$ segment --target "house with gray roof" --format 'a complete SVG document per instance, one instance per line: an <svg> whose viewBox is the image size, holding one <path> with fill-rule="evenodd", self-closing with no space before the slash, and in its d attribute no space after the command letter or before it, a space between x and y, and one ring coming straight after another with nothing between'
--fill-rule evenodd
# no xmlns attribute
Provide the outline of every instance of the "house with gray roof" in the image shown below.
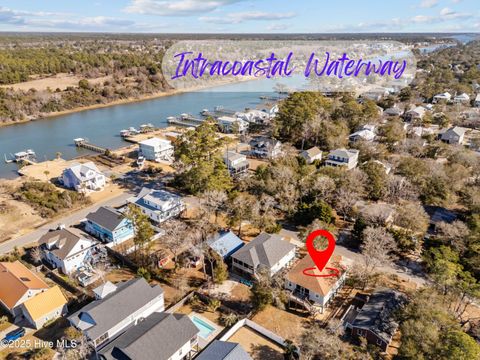
<svg viewBox="0 0 480 360"><path fill-rule="evenodd" d="M232 176L236 176L239 175L244 174L248 171L249 167L249 163L246 156L233 151L226 151L223 156L224 163L226 164L227 168Z"/></svg>
<svg viewBox="0 0 480 360"><path fill-rule="evenodd" d="M251 155L255 157L273 159L281 155L282 151L281 142L275 139L261 136L256 137L250 141Z"/></svg>
<svg viewBox="0 0 480 360"><path fill-rule="evenodd" d="M425 108L421 106L418 106L408 111L404 114L406 122L407 121L411 121L423 118L426 112L426 110Z"/></svg>
<svg viewBox="0 0 480 360"><path fill-rule="evenodd" d="M88 264L99 243L88 235L77 229L73 228L61 229L48 232L41 237L38 242L42 257L52 267L60 269L65 274L70 274L74 272L79 268Z"/></svg>
<svg viewBox="0 0 480 360"><path fill-rule="evenodd" d="M199 330L188 316L183 314L158 313L154 313L129 328L128 330L98 351L98 357L103 360L170 360L191 359L192 355L192 350L196 347Z"/></svg>
<svg viewBox="0 0 480 360"><path fill-rule="evenodd" d="M180 196L165 190L158 190L144 187L137 196L129 199L127 201L139 207L141 211L153 221L157 223L160 223L164 221L177 216L186 208Z"/></svg>
<svg viewBox="0 0 480 360"><path fill-rule="evenodd" d="M247 244L232 254L232 271L247 276L253 276L262 268L267 270L271 276L286 266L291 265L295 257L296 251L296 247L282 237L276 234L261 233Z"/></svg>
<svg viewBox="0 0 480 360"><path fill-rule="evenodd" d="M401 293L392 289L386 288L379 288L369 297L367 303L361 308L353 321L347 326L351 328L353 336L360 336L366 338L369 343L377 345L385 352L399 326L394 317L394 312L400 308L406 301L405 296Z"/></svg>
<svg viewBox="0 0 480 360"><path fill-rule="evenodd" d="M322 158L322 151L316 146L309 149L302 151L300 154L301 157L304 158L307 163L308 164L312 164L314 161L319 160L319 162Z"/></svg>
<svg viewBox="0 0 480 360"><path fill-rule="evenodd" d="M244 242L236 235L231 231L225 231L217 233L209 239L207 241L209 247L222 257L224 260L228 258L235 252L244 246Z"/></svg>
<svg viewBox="0 0 480 360"><path fill-rule="evenodd" d="M89 233L95 236L104 242L116 245L121 243L133 237L134 235L134 227L132 221L128 219L121 213L112 207L102 206L95 211L88 214L86 218L85 230Z"/></svg>
<svg viewBox="0 0 480 360"><path fill-rule="evenodd" d="M358 163L359 150L341 148L343 149L337 149L329 153L327 160L325 164L328 166L335 166L335 167L339 166L344 167L348 170L350 170L356 167Z"/></svg>
<svg viewBox="0 0 480 360"><path fill-rule="evenodd" d="M104 174L99 171L99 170L93 162L89 162L81 164L75 164L69 168L68 168L63 171L61 180L64 186L68 188L73 189L79 192L88 193L92 191L99 191L103 190L106 184L106 178Z"/></svg>
<svg viewBox="0 0 480 360"><path fill-rule="evenodd" d="M122 283L116 284L116 290L112 292L102 299L96 300L90 303L68 317L69 322L86 336L92 343L97 348L101 345L106 343L131 326L155 312L162 312L164 309L164 293L161 287L157 285L151 286L146 282L144 278L137 278Z"/></svg>
<svg viewBox="0 0 480 360"><path fill-rule="evenodd" d="M440 135L440 139L444 142L448 143L449 144L454 144L459 145L463 143L465 134L466 133L468 129L462 127L456 126L451 128L450 128L444 132Z"/></svg>
<svg viewBox="0 0 480 360"><path fill-rule="evenodd" d="M250 356L243 348L240 344L226 341L215 340L210 344L194 359L199 360L253 360Z"/></svg>

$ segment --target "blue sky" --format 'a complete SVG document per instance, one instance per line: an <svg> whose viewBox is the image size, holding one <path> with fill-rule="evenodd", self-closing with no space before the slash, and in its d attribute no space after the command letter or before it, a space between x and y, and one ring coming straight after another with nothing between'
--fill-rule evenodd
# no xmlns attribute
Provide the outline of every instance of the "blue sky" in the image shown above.
<svg viewBox="0 0 480 360"><path fill-rule="evenodd" d="M190 33L205 32L236 32L243 33L254 32L279 33L300 32L314 33L331 32L480 32L480 0L339 0L335 1L327 0L194 0L1 0L0 5L0 31L13 31L154 32L186 32Z"/></svg>

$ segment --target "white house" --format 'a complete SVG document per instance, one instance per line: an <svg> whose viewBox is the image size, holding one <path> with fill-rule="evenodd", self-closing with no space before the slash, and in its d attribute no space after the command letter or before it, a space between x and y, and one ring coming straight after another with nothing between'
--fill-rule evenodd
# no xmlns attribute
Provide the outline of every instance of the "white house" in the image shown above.
<svg viewBox="0 0 480 360"><path fill-rule="evenodd" d="M322 158L322 151L317 147L313 147L309 149L302 151L300 154L301 157L304 158L307 163L308 164L312 164L314 161L319 160L319 162Z"/></svg>
<svg viewBox="0 0 480 360"><path fill-rule="evenodd" d="M356 167L358 162L359 151L351 149L338 149L329 153L326 163L327 166L343 166L350 170Z"/></svg>
<svg viewBox="0 0 480 360"><path fill-rule="evenodd" d="M361 140L370 142L373 141L376 135L375 135L374 131L373 131L369 129L362 129L360 130L355 132L349 135L349 140L352 142L361 141Z"/></svg>
<svg viewBox="0 0 480 360"><path fill-rule="evenodd" d="M100 359L106 359L111 360L116 359L155 360L182 360L191 359L193 356L192 350L196 347L198 340L198 335L200 331L188 315L172 313L153 313L142 321L130 328L124 333L98 351Z"/></svg>
<svg viewBox="0 0 480 360"><path fill-rule="evenodd" d="M69 229L62 229L48 232L40 238L38 242L44 259L54 267L59 269L65 274L69 274L75 271L81 266L85 266L88 262L99 243L93 239L88 235L81 232L76 229L71 228Z"/></svg>
<svg viewBox="0 0 480 360"><path fill-rule="evenodd" d="M145 159L158 162L163 161L169 162L173 160L174 148L171 141L154 137L143 141L139 142L139 155L145 157Z"/></svg>
<svg viewBox="0 0 480 360"><path fill-rule="evenodd" d="M395 105L393 107L389 108L387 108L384 112L386 115L391 116L401 116L403 114L403 110L402 110Z"/></svg>
<svg viewBox="0 0 480 360"><path fill-rule="evenodd" d="M468 129L466 128L456 126L451 128L450 128L441 134L441 140L449 144L456 144L458 145L463 143L465 134Z"/></svg>
<svg viewBox="0 0 480 360"><path fill-rule="evenodd" d="M178 216L185 208L185 204L183 202L181 197L165 190L157 190L144 187L136 197L129 198L127 201L139 207L141 211L153 221L159 223L164 221L170 218Z"/></svg>
<svg viewBox="0 0 480 360"><path fill-rule="evenodd" d="M280 236L276 234L262 233L247 244L231 255L232 261L232 271L236 272L242 275L253 276L262 268L267 270L270 275L273 275L283 268L291 264L295 258L296 248L293 244L285 240Z"/></svg>
<svg viewBox="0 0 480 360"><path fill-rule="evenodd" d="M101 345L116 337L117 335L156 312L160 312L164 311L164 293L161 287L157 285L151 286L141 277L117 284L117 289L102 299L96 300L88 304L68 317L69 322L86 336L97 349Z"/></svg>
<svg viewBox="0 0 480 360"><path fill-rule="evenodd" d="M340 290L344 283L346 275L346 267L341 256L333 256L326 266L337 269L339 272L338 276L328 277L323 277L307 276L302 272L306 269L313 268L310 272L315 275L326 274L331 270L325 269L321 272L317 269L310 256L307 255L302 259L290 270L286 276L285 284L285 288L291 292L293 296L297 297L302 300L308 299L308 301L320 308L321 313L334 297L336 293Z"/></svg>
<svg viewBox="0 0 480 360"><path fill-rule="evenodd" d="M422 119L425 114L426 110L425 108L421 106L418 106L410 110L405 113L405 119L408 121L410 121L418 119Z"/></svg>
<svg viewBox="0 0 480 360"><path fill-rule="evenodd" d="M265 111L254 109L249 110L244 112L240 112L236 114L237 118L241 119L250 123L255 123L262 124L268 121L272 115Z"/></svg>
<svg viewBox="0 0 480 360"><path fill-rule="evenodd" d="M251 153L254 157L273 159L281 155L282 153L281 142L275 139L264 137L256 137L250 141Z"/></svg>
<svg viewBox="0 0 480 360"><path fill-rule="evenodd" d="M456 95L453 100L454 103L466 103L470 101L470 98L468 94L464 93L461 93L463 94Z"/></svg>
<svg viewBox="0 0 480 360"><path fill-rule="evenodd" d="M247 121L240 119L236 117L226 116L222 116L217 118L217 121L223 132L229 133L233 132L244 133L248 128L249 123Z"/></svg>
<svg viewBox="0 0 480 360"><path fill-rule="evenodd" d="M434 103L438 103L436 102L442 101L446 102L450 101L452 96L451 95L449 92L443 92L445 93L438 94L434 96L432 102Z"/></svg>
<svg viewBox="0 0 480 360"><path fill-rule="evenodd" d="M232 176L243 174L247 172L249 168L249 163L245 155L241 154L231 151L225 151L223 158L225 164L226 164L227 168Z"/></svg>
<svg viewBox="0 0 480 360"><path fill-rule="evenodd" d="M71 167L64 170L62 176L62 182L65 187L73 189L79 192L87 193L93 191L99 191L103 190L106 184L106 177L101 173L93 162L88 162L83 164L76 164Z"/></svg>

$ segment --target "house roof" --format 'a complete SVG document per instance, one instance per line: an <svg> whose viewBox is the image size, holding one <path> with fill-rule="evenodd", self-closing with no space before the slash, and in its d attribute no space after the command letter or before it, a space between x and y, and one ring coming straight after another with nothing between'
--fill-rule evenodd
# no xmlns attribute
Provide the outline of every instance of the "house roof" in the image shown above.
<svg viewBox="0 0 480 360"><path fill-rule="evenodd" d="M305 150L301 152L301 156L305 157L309 157L312 158L322 153L322 151L317 147L312 147L311 149Z"/></svg>
<svg viewBox="0 0 480 360"><path fill-rule="evenodd" d="M450 128L442 134L442 136L443 138L443 135L448 136L452 134L454 134L460 137L463 136L468 129L467 128L455 126L455 127Z"/></svg>
<svg viewBox="0 0 480 360"><path fill-rule="evenodd" d="M360 137L366 140L373 140L375 137L375 133L369 129L362 129L360 130L355 132L349 135L349 139L350 138Z"/></svg>
<svg viewBox="0 0 480 360"><path fill-rule="evenodd" d="M87 241L91 244L88 247L94 246L96 243L90 236L78 230L73 228L63 229L48 232L41 237L38 242L39 245L44 245L53 246L53 248L46 250L52 253L58 258L63 260L72 255L71 252L80 241Z"/></svg>
<svg viewBox="0 0 480 360"><path fill-rule="evenodd" d="M256 137L250 141L250 146L253 147L260 148L264 148L268 147L269 148L273 148L281 143L279 142L281 141L272 138L262 137Z"/></svg>
<svg viewBox="0 0 480 360"><path fill-rule="evenodd" d="M234 253L232 257L236 259L252 266L256 269L260 265L266 266L269 270L270 269L295 248L295 246L282 238L281 235L262 233L247 244Z"/></svg>
<svg viewBox="0 0 480 360"><path fill-rule="evenodd" d="M168 147L173 147L170 141L165 139L162 139L154 137L140 142L138 143L141 145L143 145L155 147L159 147L163 149L170 148Z"/></svg>
<svg viewBox="0 0 480 360"><path fill-rule="evenodd" d="M117 290L117 286L112 283L109 280L101 285L92 290L97 296L99 299L103 299L104 298L108 295L116 291Z"/></svg>
<svg viewBox="0 0 480 360"><path fill-rule="evenodd" d="M51 313L55 310L67 304L67 300L57 285L47 290L37 294L23 303L24 306L30 315L33 320L39 319Z"/></svg>
<svg viewBox="0 0 480 360"><path fill-rule="evenodd" d="M153 313L144 320L129 329L101 350L100 354L107 359L123 359L148 360L152 359L161 360L167 360L181 348L185 344L198 334L199 330L188 316L183 314Z"/></svg>
<svg viewBox="0 0 480 360"><path fill-rule="evenodd" d="M426 110L425 108L421 106L418 106L408 111L407 113L411 113L414 112L421 116L423 116Z"/></svg>
<svg viewBox="0 0 480 360"><path fill-rule="evenodd" d="M92 162L85 162L87 163L79 164L75 164L65 170L65 171L69 171L73 173L77 178L83 181L88 180L94 177L98 174L101 174L96 165ZM92 176L87 176L88 171L94 171L95 174Z"/></svg>
<svg viewBox="0 0 480 360"><path fill-rule="evenodd" d="M111 207L107 206L103 206L99 208L98 207L97 211L89 213L87 216L87 219L95 223L108 230L113 231L118 227L125 218L125 216L115 209Z"/></svg>
<svg viewBox="0 0 480 360"><path fill-rule="evenodd" d="M230 151L228 151L224 153L223 157L226 161L227 159L230 161L243 160L245 159L246 161L246 156L242 154L240 154L236 152Z"/></svg>
<svg viewBox="0 0 480 360"><path fill-rule="evenodd" d="M456 94L455 99L465 100L469 100L470 98L468 94L464 93L458 95L457 96Z"/></svg>
<svg viewBox="0 0 480 360"><path fill-rule="evenodd" d="M336 149L329 153L329 157L332 156L343 158L352 158L359 155L359 150L347 149L341 148L343 149Z"/></svg>
<svg viewBox="0 0 480 360"><path fill-rule="evenodd" d="M69 317L70 322L80 329L87 331L90 338L94 340L128 317L164 292L158 285L152 287L142 278L136 278L117 285L117 290L103 299L93 301Z"/></svg>
<svg viewBox="0 0 480 360"><path fill-rule="evenodd" d="M241 345L237 343L215 340L195 358L198 360L250 360L252 359L249 354L245 351Z"/></svg>
<svg viewBox="0 0 480 360"><path fill-rule="evenodd" d="M37 290L48 289L48 285L41 279L28 269L19 261L13 262L0 262L0 301L10 309L12 309L25 294L28 290Z"/></svg>
<svg viewBox="0 0 480 360"><path fill-rule="evenodd" d="M229 232L218 233L213 237L208 240L208 243L211 248L221 256L225 259L227 257L240 248L244 246L244 242L237 236L231 231L227 231Z"/></svg>
<svg viewBox="0 0 480 360"><path fill-rule="evenodd" d="M353 322L352 325L359 328L370 330L380 337L388 343L390 341L398 327L398 323L394 321L392 314L395 310L399 308L405 300L403 294L392 289L385 288L381 288L376 290L369 298L368 302L362 308Z"/></svg>
<svg viewBox="0 0 480 360"><path fill-rule="evenodd" d="M326 296L338 281L338 277L321 277L307 276L303 273L304 269L315 267L315 265L311 257L307 255L303 258L290 270L286 276L289 281L322 296ZM345 270L342 264L342 257L338 255L334 255L327 264L326 266L335 268L339 270L341 276ZM315 274L320 274L321 272L316 269L312 272Z"/></svg>
<svg viewBox="0 0 480 360"><path fill-rule="evenodd" d="M169 202L176 200L180 198L180 196L165 190L158 190L144 187L139 193L136 197L131 197L128 201L149 209L153 211L157 211L160 210L146 203L146 201L156 204L162 209L165 210Z"/></svg>

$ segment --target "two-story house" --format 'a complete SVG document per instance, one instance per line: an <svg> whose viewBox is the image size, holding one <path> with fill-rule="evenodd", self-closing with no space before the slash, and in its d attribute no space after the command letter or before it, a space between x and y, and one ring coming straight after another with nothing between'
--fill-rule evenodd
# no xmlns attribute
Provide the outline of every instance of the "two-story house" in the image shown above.
<svg viewBox="0 0 480 360"><path fill-rule="evenodd" d="M312 147L312 148L302 151L300 154L301 157L304 158L307 164L311 164L315 161L321 161L322 159L322 151L317 147Z"/></svg>
<svg viewBox="0 0 480 360"><path fill-rule="evenodd" d="M232 271L244 276L251 277L255 275L259 270L264 269L272 276L283 268L289 266L294 260L296 253L296 247L292 244L276 234L262 233L231 255L232 261Z"/></svg>
<svg viewBox="0 0 480 360"><path fill-rule="evenodd" d="M260 158L264 158L273 159L281 155L282 151L281 142L275 139L264 137L256 137L250 141L251 155Z"/></svg>
<svg viewBox="0 0 480 360"><path fill-rule="evenodd" d="M42 254L42 258L53 267L59 269L65 274L70 274L88 263L90 258L98 243L87 234L73 228L63 229L48 232L41 237L38 242Z"/></svg>
<svg viewBox="0 0 480 360"><path fill-rule="evenodd" d="M115 245L119 244L133 237L134 235L134 226L131 220L127 219L124 215L112 207L102 206L96 211L88 214L86 218L85 230L89 233L95 236L104 242Z"/></svg>
<svg viewBox="0 0 480 360"><path fill-rule="evenodd" d="M145 159L158 162L163 161L169 162L173 161L174 148L171 141L154 137L143 141L139 142L139 155L144 157Z"/></svg>
<svg viewBox="0 0 480 360"><path fill-rule="evenodd" d="M230 133L234 132L239 133L244 133L248 128L249 124L247 121L240 119L236 117L226 116L221 116L217 118L217 121L219 125L223 132Z"/></svg>
<svg viewBox="0 0 480 360"><path fill-rule="evenodd" d="M137 196L128 199L128 202L138 206L142 212L155 222L160 223L166 220L177 216L185 210L185 205L183 202L181 197L166 190L157 190L149 188L143 188Z"/></svg>
<svg viewBox="0 0 480 360"><path fill-rule="evenodd" d="M196 349L199 330L188 316L183 314L169 313L153 313L142 321L136 324L103 348L97 353L100 360L122 360L126 359L145 360L174 360L191 359L193 355L192 350Z"/></svg>
<svg viewBox="0 0 480 360"><path fill-rule="evenodd" d="M62 182L64 186L68 188L73 189L79 192L88 193L92 191L99 191L103 190L106 184L106 179L105 175L101 173L93 162L88 162L83 164L76 164L71 167L64 170L62 174Z"/></svg>
<svg viewBox="0 0 480 360"><path fill-rule="evenodd" d="M358 162L359 151L351 149L337 149L329 153L328 157L325 164L328 166L339 166L346 167L349 171L357 166Z"/></svg>
<svg viewBox="0 0 480 360"><path fill-rule="evenodd" d="M285 288L290 291L292 295L302 299L306 299L315 306L319 307L322 313L343 285L346 277L346 268L342 261L342 257L334 255L326 265L326 267L336 268L339 272L338 276L328 277L323 277L307 276L302 272L306 269L314 267L316 269L311 272L315 275L319 275L329 271L325 269L321 273L316 267L310 256L307 255L298 262L286 275Z"/></svg>
<svg viewBox="0 0 480 360"><path fill-rule="evenodd" d="M450 128L444 132L440 135L440 139L444 142L451 144L459 145L463 143L465 134L468 129L466 128L456 126L451 128Z"/></svg>
<svg viewBox="0 0 480 360"><path fill-rule="evenodd" d="M245 155L241 154L231 151L225 151L223 158L225 164L226 164L227 168L232 176L237 176L243 174L247 172L249 168L249 163Z"/></svg>
<svg viewBox="0 0 480 360"><path fill-rule="evenodd" d="M65 297L58 286L49 287L43 280L27 268L19 261L13 262L4 262L0 263L0 304L14 319L14 323L27 323L32 327L36 329L40 328L47 322L57 318L65 314L67 310L67 301Z"/></svg>
<svg viewBox="0 0 480 360"><path fill-rule="evenodd" d="M143 319L156 312L162 312L164 309L164 294L162 288L157 285L151 286L146 282L144 278L137 278L122 283L116 284L116 290L105 297L101 299L93 301L68 317L69 322L89 339L96 348L114 338L119 334L123 332L129 327L136 324Z"/></svg>

